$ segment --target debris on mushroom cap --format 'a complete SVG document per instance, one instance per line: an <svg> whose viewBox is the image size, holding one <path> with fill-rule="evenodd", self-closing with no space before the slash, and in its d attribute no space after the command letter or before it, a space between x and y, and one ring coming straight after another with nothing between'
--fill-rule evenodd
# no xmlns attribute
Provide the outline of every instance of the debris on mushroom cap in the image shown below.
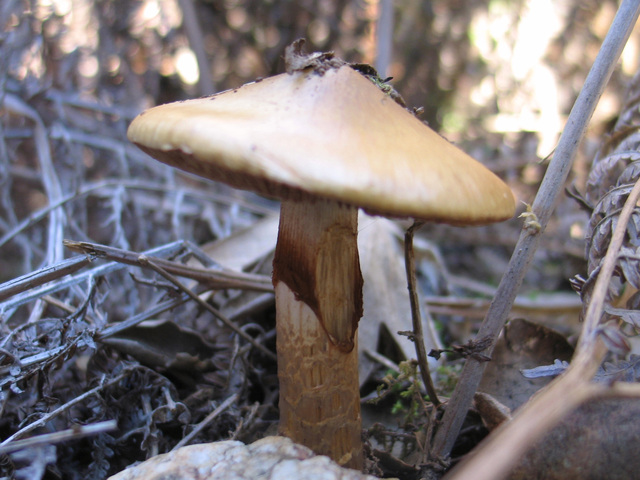
<svg viewBox="0 0 640 480"><path fill-rule="evenodd" d="M150 109L135 119L128 130L129 138L152 156L172 166L240 188L279 198L290 198L305 195L321 196L361 207L370 213L396 217L409 217L462 225L483 224L507 219L514 215L515 203L512 192L500 179L478 162L433 131L403 108L366 78L345 64L335 64L332 56L313 58L331 65L319 76L313 66L306 68L303 60L291 73L275 76L209 97L164 105Z"/></svg>
<svg viewBox="0 0 640 480"><path fill-rule="evenodd" d="M297 71L301 71L311 68L313 72L321 75L328 70L338 68L346 64L346 62L334 56L334 52L316 52L308 54L302 50L306 40L302 38L295 41L290 45L285 48L285 59L286 73L291 74Z"/></svg>

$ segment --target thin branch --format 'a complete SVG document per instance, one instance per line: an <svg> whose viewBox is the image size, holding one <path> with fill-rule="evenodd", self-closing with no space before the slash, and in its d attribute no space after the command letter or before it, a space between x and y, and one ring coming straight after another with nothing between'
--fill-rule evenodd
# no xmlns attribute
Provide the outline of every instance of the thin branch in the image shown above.
<svg viewBox="0 0 640 480"><path fill-rule="evenodd" d="M192 267L181 263L153 257L145 253L147 259L171 274L196 280L217 289L242 289L266 292L273 292L272 280L267 276L227 270L216 270L208 268ZM93 243L65 240L64 245L68 248L92 256L112 260L129 265L140 266L140 253L130 251Z"/></svg>
<svg viewBox="0 0 640 480"><path fill-rule="evenodd" d="M516 297L511 312L512 316L535 316L556 317L566 315L578 316L582 309L581 299L574 293L547 294L543 293L532 298L525 296ZM448 296L426 296L424 300L432 314L437 314L463 316L469 318L484 318L491 301L479 298Z"/></svg>
<svg viewBox="0 0 640 480"><path fill-rule="evenodd" d="M378 73L381 78L386 78L391 64L393 45L393 35L394 9L393 0L378 0L378 18L376 26L376 55L375 66Z"/></svg>
<svg viewBox="0 0 640 480"><path fill-rule="evenodd" d="M208 425L225 410L231 406L238 399L238 394L235 393L229 397L209 414L187 435L180 440L172 449L172 452L183 446L187 445Z"/></svg>
<svg viewBox="0 0 640 480"><path fill-rule="evenodd" d="M91 259L85 256L77 256L58 263L27 274L0 285L0 301L2 301L24 291L34 288L49 282L68 275L82 268L91 262Z"/></svg>
<svg viewBox="0 0 640 480"><path fill-rule="evenodd" d="M258 342L243 330L236 325L210 304L205 301L187 287L177 278L153 260L141 254L138 258L140 265L147 266L175 285L203 308L212 314L228 327L272 360L276 360L276 355L263 345Z"/></svg>
<svg viewBox="0 0 640 480"><path fill-rule="evenodd" d="M157 318L159 314L177 307L188 301L189 297L185 294L157 304L152 308L121 322L116 323L105 328L96 334L94 340L99 342L105 339L119 334L123 331L141 323L149 319Z"/></svg>
<svg viewBox="0 0 640 480"><path fill-rule="evenodd" d="M388 358L372 349L365 349L364 354L372 360L378 363L383 366L387 369L392 371L396 373L400 373L400 369L398 365L394 362Z"/></svg>
<svg viewBox="0 0 640 480"><path fill-rule="evenodd" d="M7 110L31 119L35 123L34 136L34 141L41 171L41 178L48 200L49 204L57 204L62 197L62 189L53 162L46 129L44 124L37 111L29 106L18 97L7 93L3 98L4 106ZM66 219L64 211L60 208L56 208L51 211L47 242L47 256L46 263L50 264L61 261L64 257L61 243L63 236Z"/></svg>
<svg viewBox="0 0 640 480"><path fill-rule="evenodd" d="M84 272L81 272L74 275L70 275L57 281L33 288L29 291L21 294L16 294L0 304L0 314L40 298L46 295L54 293L74 285L82 284L89 278L94 276L97 277L122 269L126 265L115 262L109 262L109 263L95 267ZM171 255L182 249L184 245L181 241L175 242L148 250L142 253L152 256L163 255ZM10 281L0 286L0 290L6 285L14 281Z"/></svg>
<svg viewBox="0 0 640 480"><path fill-rule="evenodd" d="M197 12L193 0L179 0L179 4L182 10L183 14L184 29L189 40L189 43L196 57L199 69L198 87L200 96L210 95L215 92L215 89L206 52L204 45L204 37Z"/></svg>
<svg viewBox="0 0 640 480"><path fill-rule="evenodd" d="M53 433L40 435L21 440L15 441L7 445L0 446L0 455L5 455L23 449L36 447L42 445L48 445L55 444L70 440L75 440L89 436L117 429L117 423L114 419L89 425L77 425L72 428Z"/></svg>
<svg viewBox="0 0 640 480"><path fill-rule="evenodd" d="M407 230L405 234L405 264L408 286L412 316L413 329L412 338L416 352L419 370L429 398L435 407L438 407L441 403L438 397L430 374L426 352L424 344L424 339L420 309L420 304L417 292L415 258L413 246L413 239L415 231L423 225L423 222L414 222Z"/></svg>

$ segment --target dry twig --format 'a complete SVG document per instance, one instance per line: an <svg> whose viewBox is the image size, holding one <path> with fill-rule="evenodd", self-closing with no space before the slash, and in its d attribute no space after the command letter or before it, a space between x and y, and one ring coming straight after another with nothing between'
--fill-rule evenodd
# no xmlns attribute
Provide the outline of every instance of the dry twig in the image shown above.
<svg viewBox="0 0 640 480"><path fill-rule="evenodd" d="M0 447L0 454L5 455L22 449L31 448L42 445L50 445L70 440L76 440L88 436L110 431L116 429L117 425L116 421L109 420L89 425L77 425L70 429L52 433L39 435L22 440L17 440L5 445L4 442Z"/></svg>
<svg viewBox="0 0 640 480"><path fill-rule="evenodd" d="M411 339L414 343L420 374L430 400L436 408L441 403L436 392L430 373L424 341L422 325L422 319L420 311L420 303L417 291L417 285L415 259L413 247L413 238L415 231L423 225L423 222L414 222L407 230L405 234L405 265L411 306L413 330L411 335Z"/></svg>
<svg viewBox="0 0 640 480"><path fill-rule="evenodd" d="M140 259L145 258L146 265L153 264L171 274L199 281L215 289L241 289L268 292L273 292L273 286L270 278L264 275L236 272L224 269L199 268L188 266L184 264L130 251L87 242L80 242L65 240L64 245L72 250L82 252L92 257L103 258L134 266L144 266Z"/></svg>
<svg viewBox="0 0 640 480"><path fill-rule="evenodd" d="M236 402L239 394L234 393L219 405L196 426L190 433L186 435L174 446L172 450L175 450L190 443L195 437L224 411Z"/></svg>
<svg viewBox="0 0 640 480"><path fill-rule="evenodd" d="M276 355L271 351L248 334L225 316L217 309L208 303L186 286L176 277L166 270L154 260L153 260L141 254L138 258L139 264L150 268L168 280L180 290L185 293L200 306L211 313L229 328L235 332L244 339L271 359L276 361Z"/></svg>

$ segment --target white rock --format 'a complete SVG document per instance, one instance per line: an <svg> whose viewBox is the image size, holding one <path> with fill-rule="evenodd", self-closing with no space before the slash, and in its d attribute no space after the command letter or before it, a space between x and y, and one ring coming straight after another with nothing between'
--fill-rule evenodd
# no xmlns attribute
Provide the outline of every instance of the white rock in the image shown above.
<svg viewBox="0 0 640 480"><path fill-rule="evenodd" d="M289 438L273 436L256 441L248 446L238 441L226 441L186 446L175 451L157 456L112 476L109 480L186 480L368 480L378 480L374 477L351 469L343 468L325 456L317 456L308 448L295 444Z"/></svg>

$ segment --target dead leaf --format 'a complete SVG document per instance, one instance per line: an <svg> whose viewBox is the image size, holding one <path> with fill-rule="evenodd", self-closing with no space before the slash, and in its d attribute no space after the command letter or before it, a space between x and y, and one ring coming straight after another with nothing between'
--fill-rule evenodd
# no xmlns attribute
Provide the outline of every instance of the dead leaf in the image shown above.
<svg viewBox="0 0 640 480"><path fill-rule="evenodd" d="M237 271L244 271L248 267L254 264L274 250L277 238L279 215L271 215L263 218L249 227L240 230L227 237L203 246L202 249L210 258L224 267Z"/></svg>
<svg viewBox="0 0 640 480"><path fill-rule="evenodd" d="M364 314L359 324L359 356L360 380L362 384L376 364L362 352L369 350L376 351L382 324L392 334L394 340L402 351L406 359L415 358L416 354L414 344L405 336L396 335L398 331L412 330L411 314L405 269L403 249L399 239L403 238L403 232L394 222L380 217L372 217L362 213L359 217L359 241L360 260L364 282ZM426 352L441 347L433 328L428 322L426 315L422 315L425 346Z"/></svg>
<svg viewBox="0 0 640 480"><path fill-rule="evenodd" d="M640 424L636 421L640 416L640 400L627 398L591 400L569 415L530 450L521 460L508 478L512 480L536 479L555 480L588 480L592 479L625 480L636 478L640 469L640 457L636 451L637 440L640 436Z"/></svg>
<svg viewBox="0 0 640 480"><path fill-rule="evenodd" d="M202 249L212 260L226 268L237 271L244 271L257 265L260 267L252 273L272 274L272 257L275 247L278 233L279 215L271 215L263 218L246 228L239 230L231 235L222 239L203 246ZM231 291L218 292L215 296L215 301L223 315L236 320L250 314L262 311L272 306L274 302L274 295L267 293L247 291Z"/></svg>
<svg viewBox="0 0 640 480"><path fill-rule="evenodd" d="M102 339L101 342L135 358L143 364L149 366L186 371L190 370L205 371L212 367L211 360L218 349L204 341L199 334L178 325L170 321L149 321L127 329L114 336Z"/></svg>
<svg viewBox="0 0 640 480"><path fill-rule="evenodd" d="M549 377L537 378L525 378L520 371L544 365L553 364L556 359L569 361L573 353L573 349L563 336L546 327L532 323L522 319L517 319L508 323L500 337L492 354L492 360L488 363L478 391L488 393L512 410L526 402L533 394L553 379Z"/></svg>

